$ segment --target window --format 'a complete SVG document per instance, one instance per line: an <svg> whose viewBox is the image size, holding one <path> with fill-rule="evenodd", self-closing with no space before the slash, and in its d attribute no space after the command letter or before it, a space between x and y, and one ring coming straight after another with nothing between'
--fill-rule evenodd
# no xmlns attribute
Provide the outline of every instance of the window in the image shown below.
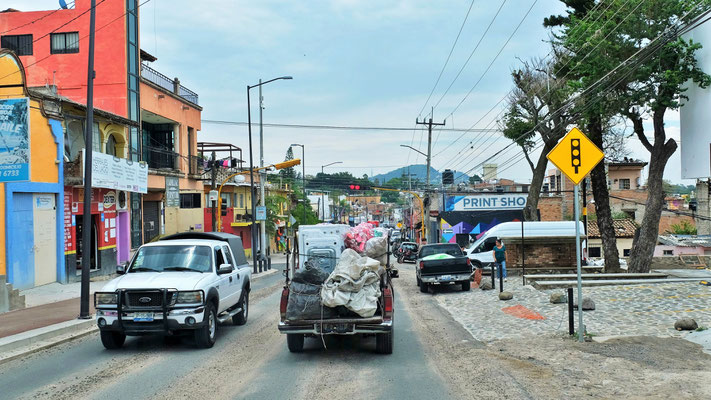
<svg viewBox="0 0 711 400"><path fill-rule="evenodd" d="M53 33L50 35L51 43L51 54L58 54L79 53L79 36L78 32L69 32L67 33Z"/></svg>
<svg viewBox="0 0 711 400"><path fill-rule="evenodd" d="M113 135L111 133L108 137L106 145L106 154L114 156L117 156L116 141Z"/></svg>
<svg viewBox="0 0 711 400"><path fill-rule="evenodd" d="M239 206L240 208L244 208L244 195L245 194L241 193L239 195Z"/></svg>
<svg viewBox="0 0 711 400"><path fill-rule="evenodd" d="M229 246L224 245L223 247L222 245L222 249L226 259L226 262L231 265L236 267L236 266L233 259L232 258L231 253L228 247Z"/></svg>
<svg viewBox="0 0 711 400"><path fill-rule="evenodd" d="M589 257L592 258L597 258L601 257L601 248L599 247L591 247L588 249Z"/></svg>
<svg viewBox="0 0 711 400"><path fill-rule="evenodd" d="M30 33L30 35L8 35L0 37L0 47L8 49L13 51L19 56L24 56L33 55L33 37Z"/></svg>
<svg viewBox="0 0 711 400"><path fill-rule="evenodd" d="M629 190L630 188L630 179L620 179L619 182L619 189L624 190Z"/></svg>
<svg viewBox="0 0 711 400"><path fill-rule="evenodd" d="M201 208L201 193L180 193L180 208L186 209L197 208Z"/></svg>
<svg viewBox="0 0 711 400"><path fill-rule="evenodd" d="M623 256L625 257L629 257L630 255L630 249L623 249Z"/></svg>
<svg viewBox="0 0 711 400"><path fill-rule="evenodd" d="M663 255L666 256L673 256L673 250L663 250Z"/></svg>
<svg viewBox="0 0 711 400"><path fill-rule="evenodd" d="M217 268L218 268L223 264L225 264L225 262L223 254L220 248L215 248L215 252L214 250L215 256L215 263Z"/></svg>
<svg viewBox="0 0 711 400"><path fill-rule="evenodd" d="M100 153L101 151L101 136L99 128L99 124L96 122L94 122L93 126L92 147L93 151Z"/></svg>

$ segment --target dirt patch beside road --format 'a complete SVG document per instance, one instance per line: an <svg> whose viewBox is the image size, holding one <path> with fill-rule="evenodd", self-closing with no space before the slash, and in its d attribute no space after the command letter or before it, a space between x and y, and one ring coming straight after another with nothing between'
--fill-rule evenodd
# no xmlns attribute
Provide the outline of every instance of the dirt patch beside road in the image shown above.
<svg viewBox="0 0 711 400"><path fill-rule="evenodd" d="M711 398L711 357L701 351L701 346L676 338L636 337L609 340L603 343L578 343L566 335L551 335L501 340L486 344L477 341L436 302L433 296L446 296L451 294L435 289L435 295L419 293L412 265L400 265L401 278L395 281L397 293L410 308L413 321L427 346L423 349L452 389L451 396L457 398L540 398L577 398L586 396L608 398Z"/></svg>

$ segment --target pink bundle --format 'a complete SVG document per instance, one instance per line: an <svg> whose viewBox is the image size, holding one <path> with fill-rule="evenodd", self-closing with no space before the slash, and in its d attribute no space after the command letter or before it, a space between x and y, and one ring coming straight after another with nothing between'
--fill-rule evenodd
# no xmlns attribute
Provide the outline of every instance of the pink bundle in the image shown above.
<svg viewBox="0 0 711 400"><path fill-rule="evenodd" d="M368 240L373 237L373 225L369 223L365 222L358 225L350 229L346 234L344 240L346 247L352 249L361 254L365 251L366 244Z"/></svg>

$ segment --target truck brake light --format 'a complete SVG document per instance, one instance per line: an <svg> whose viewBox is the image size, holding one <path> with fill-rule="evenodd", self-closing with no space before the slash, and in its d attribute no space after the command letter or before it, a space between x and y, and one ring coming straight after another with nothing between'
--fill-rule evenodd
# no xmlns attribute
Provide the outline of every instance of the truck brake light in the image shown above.
<svg viewBox="0 0 711 400"><path fill-rule="evenodd" d="M467 265L470 266L471 266L471 259L467 258Z"/></svg>
<svg viewBox="0 0 711 400"><path fill-rule="evenodd" d="M421 261L419 265L419 268L422 270L424 267L424 261Z"/></svg>
<svg viewBox="0 0 711 400"><path fill-rule="evenodd" d="M288 301L289 291L288 287L284 287L282 291L280 305L280 311L281 319L282 321L286 319L286 313Z"/></svg>
<svg viewBox="0 0 711 400"><path fill-rule="evenodd" d="M393 301L392 290L389 288L387 288L383 290L384 307L384 312L386 317L390 317L392 316L393 308Z"/></svg>

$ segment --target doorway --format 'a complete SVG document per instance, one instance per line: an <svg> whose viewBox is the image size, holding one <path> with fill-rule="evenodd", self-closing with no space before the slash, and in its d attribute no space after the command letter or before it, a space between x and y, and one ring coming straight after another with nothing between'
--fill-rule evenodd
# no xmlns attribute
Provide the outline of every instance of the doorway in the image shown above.
<svg viewBox="0 0 711 400"><path fill-rule="evenodd" d="M90 270L96 270L100 268L98 264L98 242L96 218L93 215L90 222L91 228L91 243L89 251L88 251L90 259ZM85 225L83 219L83 215L76 215L77 255L76 259L77 265L77 274L81 273L83 259L85 252L83 248L83 233Z"/></svg>
<svg viewBox="0 0 711 400"><path fill-rule="evenodd" d="M144 223L144 233L145 241L149 242L153 239L159 235L160 229L160 202L156 201L144 201L143 205Z"/></svg>

